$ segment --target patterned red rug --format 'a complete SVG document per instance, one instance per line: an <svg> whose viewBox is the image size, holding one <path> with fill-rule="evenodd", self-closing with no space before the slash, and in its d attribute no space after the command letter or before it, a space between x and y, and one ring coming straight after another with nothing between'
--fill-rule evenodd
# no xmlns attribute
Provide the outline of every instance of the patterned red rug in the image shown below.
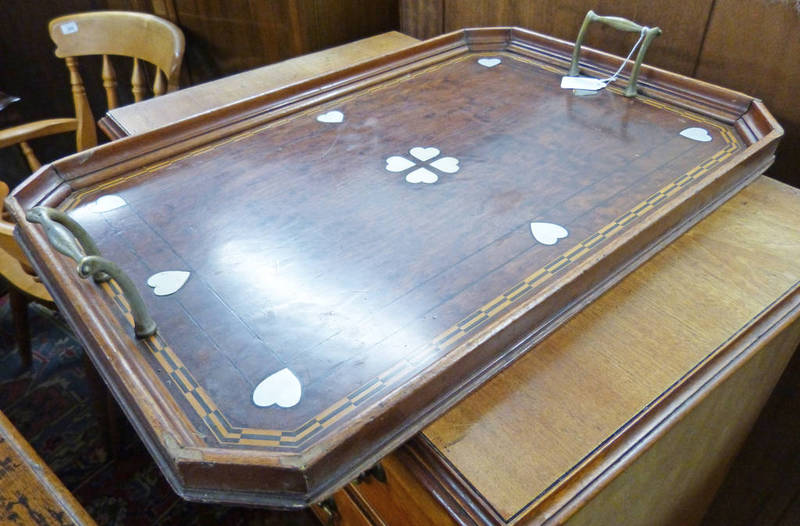
<svg viewBox="0 0 800 526"><path fill-rule="evenodd" d="M13 326L7 296L0 299L0 408L8 417L100 525L285 525L308 526L318 524L310 512L284 512L188 503L174 494L131 427L123 421L121 451L117 458L110 459L94 412L82 361L83 350L59 315L35 304L29 308L34 366L24 370L13 340Z"/></svg>

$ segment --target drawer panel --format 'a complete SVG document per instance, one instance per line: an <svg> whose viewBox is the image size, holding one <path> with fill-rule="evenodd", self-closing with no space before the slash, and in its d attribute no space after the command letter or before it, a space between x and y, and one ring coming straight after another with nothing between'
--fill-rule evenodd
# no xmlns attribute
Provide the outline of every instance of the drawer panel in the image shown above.
<svg viewBox="0 0 800 526"><path fill-rule="evenodd" d="M416 526L444 526L457 524L444 508L420 483L409 470L398 458L396 454L390 454L379 463L385 474L385 483L374 476L369 476L360 481L351 483L348 487L369 513L375 516L376 522L391 526L407 526L412 524Z"/></svg>
<svg viewBox="0 0 800 526"><path fill-rule="evenodd" d="M359 507L349 495L347 490L343 489L335 493L330 499L326 499L323 503L317 504L311 506L312 511L324 526L373 526L373 524L365 515Z"/></svg>

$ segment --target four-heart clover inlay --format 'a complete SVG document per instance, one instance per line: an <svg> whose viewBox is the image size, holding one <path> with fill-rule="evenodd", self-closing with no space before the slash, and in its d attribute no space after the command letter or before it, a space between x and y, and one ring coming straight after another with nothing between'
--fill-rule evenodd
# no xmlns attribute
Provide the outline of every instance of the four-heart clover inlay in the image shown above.
<svg viewBox="0 0 800 526"><path fill-rule="evenodd" d="M407 172L404 179L409 183L415 184L422 183L431 184L438 181L440 173L451 174L458 172L460 168L458 159L454 157L440 156L440 149L433 147L425 147L417 146L411 148L409 152L411 159L403 156L391 156L386 159L386 170L395 173Z"/></svg>

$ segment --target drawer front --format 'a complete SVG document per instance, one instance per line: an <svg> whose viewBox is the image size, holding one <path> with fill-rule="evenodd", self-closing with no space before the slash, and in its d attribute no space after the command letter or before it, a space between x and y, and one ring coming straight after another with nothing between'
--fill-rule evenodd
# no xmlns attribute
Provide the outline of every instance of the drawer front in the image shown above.
<svg viewBox="0 0 800 526"><path fill-rule="evenodd" d="M350 484L348 488L370 514L374 516L376 523L388 526L435 526L444 526L457 524L442 505L425 489L395 454L390 454L379 463L383 473L378 476L370 475Z"/></svg>
<svg viewBox="0 0 800 526"><path fill-rule="evenodd" d="M312 510L323 526L374 526L372 522L367 518L345 489L337 492L329 499L321 503L310 506Z"/></svg>

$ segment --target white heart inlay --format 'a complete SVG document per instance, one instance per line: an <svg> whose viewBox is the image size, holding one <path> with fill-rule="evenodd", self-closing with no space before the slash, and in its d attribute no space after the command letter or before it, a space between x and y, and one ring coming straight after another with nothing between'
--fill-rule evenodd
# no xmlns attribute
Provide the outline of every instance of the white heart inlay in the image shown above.
<svg viewBox="0 0 800 526"><path fill-rule="evenodd" d="M406 181L414 184L421 183L425 183L430 184L434 183L438 180L438 176L436 174L425 168L419 168L409 173L406 177Z"/></svg>
<svg viewBox="0 0 800 526"><path fill-rule="evenodd" d="M553 245L557 243L559 239L566 238L568 235L568 231L563 227L557 224L542 222L531 222L530 227L533 237L540 243L546 245Z"/></svg>
<svg viewBox="0 0 800 526"><path fill-rule="evenodd" d="M692 127L684 129L680 133L680 135L689 139L701 142L708 142L712 141L712 138L706 129L698 127Z"/></svg>
<svg viewBox="0 0 800 526"><path fill-rule="evenodd" d="M458 172L459 168L459 160L453 157L444 157L432 162L431 166L440 170L446 173L452 174Z"/></svg>
<svg viewBox="0 0 800 526"><path fill-rule="evenodd" d="M95 201L89 204L87 207L91 212L100 213L110 211L121 207L127 204L125 200L119 196L111 194L112 195L106 195L99 198Z"/></svg>
<svg viewBox="0 0 800 526"><path fill-rule="evenodd" d="M403 157L399 156L392 156L386 159L386 170L393 172L400 172L405 170L417 164Z"/></svg>
<svg viewBox="0 0 800 526"><path fill-rule="evenodd" d="M324 123L339 123L343 122L344 117L343 113L337 110L334 110L317 116L317 121Z"/></svg>
<svg viewBox="0 0 800 526"><path fill-rule="evenodd" d="M491 68L501 63L501 59L497 58L480 58L482 59L478 59L478 63L483 66L489 68Z"/></svg>
<svg viewBox="0 0 800 526"><path fill-rule="evenodd" d="M423 162L433 158L440 154L440 150L434 147L413 147L409 152L412 156L419 160Z"/></svg>
<svg viewBox="0 0 800 526"><path fill-rule="evenodd" d="M164 296L172 294L176 292L186 283L191 273L187 271L162 271L151 276L147 281L147 285L153 288L155 296Z"/></svg>
<svg viewBox="0 0 800 526"><path fill-rule="evenodd" d="M270 375L260 382L253 392L252 397L253 403L260 407L267 407L274 404L284 408L293 407L298 403L302 395L302 387L299 380L290 369L284 368L277 372Z"/></svg>

